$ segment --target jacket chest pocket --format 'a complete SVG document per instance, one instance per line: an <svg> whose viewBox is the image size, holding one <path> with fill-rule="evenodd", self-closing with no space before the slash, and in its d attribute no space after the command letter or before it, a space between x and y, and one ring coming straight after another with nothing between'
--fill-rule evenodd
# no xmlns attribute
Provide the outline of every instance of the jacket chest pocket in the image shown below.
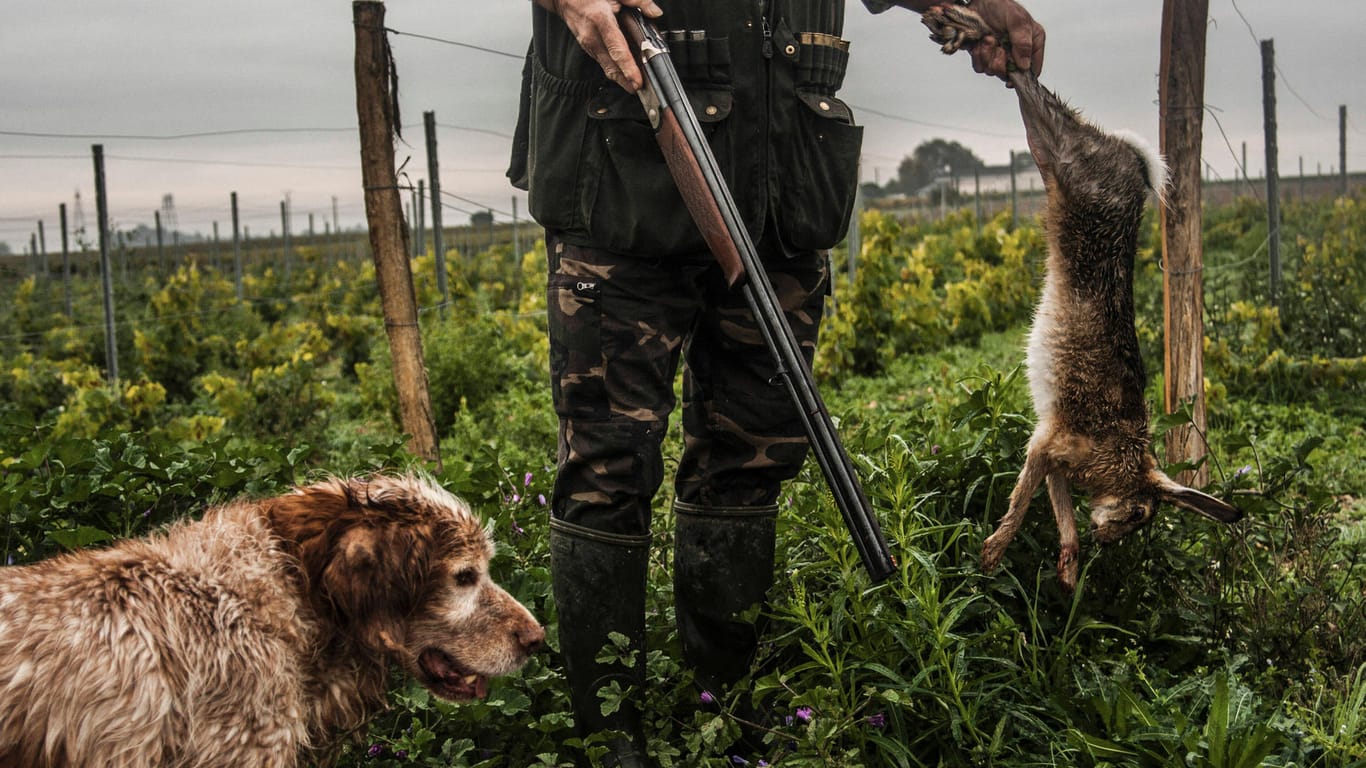
<svg viewBox="0 0 1366 768"><path fill-rule="evenodd" d="M588 104L588 124L584 168L586 186L585 205L588 227L596 244L609 250L658 255L704 250L705 244L698 229L689 216L638 97L612 85L599 91ZM689 88L688 97L720 167L726 173L733 155L723 126L732 113L733 97L730 88Z"/></svg>

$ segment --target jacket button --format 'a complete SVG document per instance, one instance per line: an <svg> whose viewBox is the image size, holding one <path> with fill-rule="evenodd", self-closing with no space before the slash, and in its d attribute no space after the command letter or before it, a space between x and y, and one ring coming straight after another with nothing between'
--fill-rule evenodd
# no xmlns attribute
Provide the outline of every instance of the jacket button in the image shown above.
<svg viewBox="0 0 1366 768"><path fill-rule="evenodd" d="M704 111L706 115L710 116L714 116L718 114L719 110L717 106L713 105L708 105Z"/></svg>
<svg viewBox="0 0 1366 768"><path fill-rule="evenodd" d="M795 55L796 51L796 47L792 44L788 44L784 49L785 53L789 56Z"/></svg>
<svg viewBox="0 0 1366 768"><path fill-rule="evenodd" d="M831 109L831 105L825 101L819 101L819 108L824 111L828 111Z"/></svg>
<svg viewBox="0 0 1366 768"><path fill-rule="evenodd" d="M597 115L606 115L609 111L609 107L599 107L595 110Z"/></svg>

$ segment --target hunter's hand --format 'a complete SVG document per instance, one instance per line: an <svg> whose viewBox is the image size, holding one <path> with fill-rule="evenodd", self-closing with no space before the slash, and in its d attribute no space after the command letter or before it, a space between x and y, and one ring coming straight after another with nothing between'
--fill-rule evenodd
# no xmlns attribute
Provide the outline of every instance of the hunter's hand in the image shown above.
<svg viewBox="0 0 1366 768"><path fill-rule="evenodd" d="M608 78L630 92L637 92L643 85L643 76L633 57L615 15L624 7L639 8L647 18L658 18L663 12L653 0L535 0L541 5L561 17L585 52L597 61Z"/></svg>
<svg viewBox="0 0 1366 768"><path fill-rule="evenodd" d="M1039 75L1043 65L1046 32L1016 0L974 0L970 6L997 35L984 38L970 49L974 71L1004 78L1012 65L1017 69ZM1001 40L1008 41L1003 46Z"/></svg>

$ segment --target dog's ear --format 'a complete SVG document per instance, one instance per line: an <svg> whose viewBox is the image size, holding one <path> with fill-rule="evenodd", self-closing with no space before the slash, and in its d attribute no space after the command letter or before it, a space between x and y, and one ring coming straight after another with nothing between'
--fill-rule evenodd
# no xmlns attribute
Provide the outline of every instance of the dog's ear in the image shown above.
<svg viewBox="0 0 1366 768"><path fill-rule="evenodd" d="M359 527L352 527L334 541L321 575L320 587L335 611L337 623L347 628L366 646L379 651L395 651L401 648L402 636L394 636L401 631L392 603L398 596L389 593L383 571L385 567L373 531Z"/></svg>
<svg viewBox="0 0 1366 768"><path fill-rule="evenodd" d="M401 652L404 641L404 618L412 613L428 588L430 569L430 536L425 536L422 526L405 526L387 523L371 526L358 522L336 538L321 578L321 588L335 610L338 623L364 644L377 651Z"/></svg>
<svg viewBox="0 0 1366 768"><path fill-rule="evenodd" d="M298 559L308 600L339 629L377 652L395 651L402 647L404 620L415 609L430 586L435 553L440 546L433 521L412 513L421 499L395 493L395 485L356 480L331 480L303 488L270 501L266 513L275 532Z"/></svg>

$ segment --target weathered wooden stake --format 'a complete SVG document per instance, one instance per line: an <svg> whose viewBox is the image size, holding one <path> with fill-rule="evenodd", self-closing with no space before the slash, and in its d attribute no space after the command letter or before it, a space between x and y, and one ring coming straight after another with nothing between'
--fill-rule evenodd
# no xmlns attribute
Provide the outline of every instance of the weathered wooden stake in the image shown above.
<svg viewBox="0 0 1366 768"><path fill-rule="evenodd" d="M112 292L112 266L110 260L108 222L103 145L96 144L92 146L95 177L95 186L97 209L98 240L99 244L105 324L107 378L111 387L117 388L118 378L117 347L115 333L114 306Z"/></svg>
<svg viewBox="0 0 1366 768"><path fill-rule="evenodd" d="M974 165L974 204L976 228L976 232L980 235L983 224L982 220L983 216L982 193L981 194L980 175L981 165L980 162Z"/></svg>
<svg viewBox="0 0 1366 768"><path fill-rule="evenodd" d="M59 216L61 232L62 254L62 265L64 308L64 314L69 318L73 316L73 309L70 284L71 278L67 212L65 203L59 203Z"/></svg>
<svg viewBox="0 0 1366 768"><path fill-rule="evenodd" d="M291 253L292 249L290 233L290 225L288 205L288 200L281 200L280 209L282 228L282 248L284 279L285 284L288 285L290 280L292 259Z"/></svg>
<svg viewBox="0 0 1366 768"><path fill-rule="evenodd" d="M439 161L438 157L435 118L433 111L424 112L424 123L429 175L432 216L433 238L435 250L435 263L440 304L440 314L444 319L449 296L447 282L440 194Z"/></svg>
<svg viewBox="0 0 1366 768"><path fill-rule="evenodd" d="M424 256L426 252L425 227L425 212L424 208L426 201L425 179L419 179L417 187L416 224L417 237L416 250L419 256Z"/></svg>
<svg viewBox="0 0 1366 768"><path fill-rule="evenodd" d="M1339 157L1340 179L1340 195L1346 197L1348 193L1347 148L1347 105L1340 105L1339 110Z"/></svg>
<svg viewBox="0 0 1366 768"><path fill-rule="evenodd" d="M393 66L384 28L385 5L375 0L353 1L353 20L356 44L355 73L364 195L372 251L390 346L403 428L410 436L409 449L416 455L434 463L440 472L441 463L423 356L415 294L408 258L407 229L403 221L394 160L393 140L397 115L396 95L390 89Z"/></svg>
<svg viewBox="0 0 1366 768"><path fill-rule="evenodd" d="M45 239L45 228L43 220L37 220L37 240L38 246L37 255L40 278L41 282L45 283L49 280L50 274L50 269L47 256L47 251Z"/></svg>
<svg viewBox="0 0 1366 768"><path fill-rule="evenodd" d="M1011 149L1009 157L1010 167L1010 209L1011 213L1010 224L1010 230L1013 232L1017 225L1018 215L1018 194L1016 153Z"/></svg>
<svg viewBox="0 0 1366 768"><path fill-rule="evenodd" d="M164 278L167 272L166 268L164 252L164 238L160 210L154 211L156 245L159 274Z"/></svg>
<svg viewBox="0 0 1366 768"><path fill-rule="evenodd" d="M1268 225L1268 245L1270 268L1270 295L1272 307L1280 308L1280 293L1282 272L1280 255L1280 209L1277 130L1275 87L1274 42L1269 39L1261 41L1264 118L1264 128L1266 164L1265 180L1267 195Z"/></svg>
<svg viewBox="0 0 1366 768"><path fill-rule="evenodd" d="M1160 68L1160 147L1169 164L1169 179L1161 214L1163 253L1165 352L1164 409L1170 414L1187 401L1192 401L1192 426L1177 427L1166 434L1166 456L1169 463L1193 460L1205 455L1206 412L1203 385L1203 308L1200 173L1208 0L1164 0ZM1208 467L1203 463L1197 470L1180 473L1178 482L1200 488L1208 483Z"/></svg>
<svg viewBox="0 0 1366 768"><path fill-rule="evenodd" d="M242 301L243 293L242 239L239 218L238 199L237 192L233 191L230 196L233 239L233 255L235 294L237 301Z"/></svg>

